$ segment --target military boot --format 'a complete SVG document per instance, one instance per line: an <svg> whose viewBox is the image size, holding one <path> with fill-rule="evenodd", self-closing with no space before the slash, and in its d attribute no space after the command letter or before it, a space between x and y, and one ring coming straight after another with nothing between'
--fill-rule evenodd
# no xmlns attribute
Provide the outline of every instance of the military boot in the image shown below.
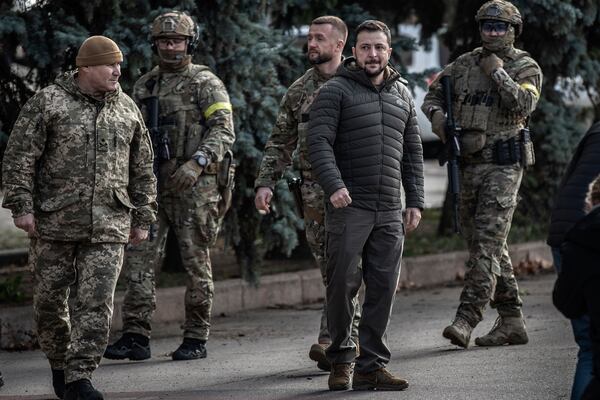
<svg viewBox="0 0 600 400"><path fill-rule="evenodd" d="M500 346L505 344L514 345L519 345L528 343L528 337L524 321L522 317L507 317L499 316L490 332L486 335L475 339L475 343L479 346Z"/></svg>
<svg viewBox="0 0 600 400"><path fill-rule="evenodd" d="M311 346L309 353L309 358L317 363L318 368L324 371L331 371L331 366L330 362L326 358L325 350L328 346L328 344L316 343Z"/></svg>
<svg viewBox="0 0 600 400"><path fill-rule="evenodd" d="M409 386L407 381L392 374L385 368L380 368L380 369L367 373L354 372L353 381L352 386L353 390L373 390L398 391L406 389Z"/></svg>
<svg viewBox="0 0 600 400"><path fill-rule="evenodd" d="M205 345L206 342L204 340L189 338L184 338L183 342L178 348L172 355L172 360L189 360L205 358L207 357L207 351Z"/></svg>
<svg viewBox="0 0 600 400"><path fill-rule="evenodd" d="M469 344L471 334L474 327L469 324L466 320L462 318L457 316L451 325L446 327L443 332L443 337L444 337L450 340L452 344L465 348L467 348Z"/></svg>
<svg viewBox="0 0 600 400"><path fill-rule="evenodd" d="M128 359L133 360L144 360L151 357L151 352L149 344L149 338L143 335L134 333L124 333L121 338L111 345L107 346L104 355L105 358L116 360Z"/></svg>
<svg viewBox="0 0 600 400"><path fill-rule="evenodd" d="M1 388L4 384L4 382L1 371L0 374L0 386Z"/></svg>
<svg viewBox="0 0 600 400"><path fill-rule="evenodd" d="M92 386L90 380L86 379L81 379L67 384L65 393L64 400L103 400L104 398L102 394Z"/></svg>
<svg viewBox="0 0 600 400"><path fill-rule="evenodd" d="M347 390L351 388L351 382L353 371L353 367L351 363L340 363L336 364L331 364L331 371L328 380L328 384L329 390L335 391L342 390Z"/></svg>
<svg viewBox="0 0 600 400"><path fill-rule="evenodd" d="M52 368L52 383L54 391L56 395L59 399L63 399L65 392L65 377L64 370L60 369L56 369Z"/></svg>

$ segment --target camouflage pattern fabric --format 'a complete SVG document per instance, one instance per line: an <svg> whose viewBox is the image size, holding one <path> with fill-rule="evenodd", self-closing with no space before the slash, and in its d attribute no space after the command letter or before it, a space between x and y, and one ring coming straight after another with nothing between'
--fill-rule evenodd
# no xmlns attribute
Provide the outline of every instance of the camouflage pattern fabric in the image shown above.
<svg viewBox="0 0 600 400"><path fill-rule="evenodd" d="M309 110L318 90L330 77L320 74L317 69L311 68L301 77L292 84L282 99L276 122L270 137L266 144L258 176L255 181L255 188L262 187L268 187L273 190L276 183L282 177L284 170L291 165L303 174L304 182L301 188L303 200L305 230L307 239L311 252L321 271L324 285L326 286L325 230L324 225L325 206L323 189L311 178L311 167L308 158L307 135ZM327 326L325 301L319 331L319 342L327 344L330 340ZM352 336L358 338L358 326L360 319L360 305L355 298L355 316L353 321Z"/></svg>
<svg viewBox="0 0 600 400"><path fill-rule="evenodd" d="M141 115L134 102L119 89L106 95L103 101L96 100L79 91L72 71L57 78L56 82L37 93L25 104L14 126L3 161L4 207L11 209L14 218L33 212L38 236L45 240L107 242L127 243L131 225L147 229L155 217L156 180L152 171L153 154L150 140Z"/></svg>
<svg viewBox="0 0 600 400"><path fill-rule="evenodd" d="M153 153L149 137L140 113L134 102L118 88L101 101L91 98L80 91L71 72L59 77L55 84L43 89L25 104L11 134L3 164L3 175L5 187L4 207L10 208L14 218L33 213L37 234L30 244L30 262L35 273L34 306L39 342L54 369L64 369L67 382L90 377L98 365L107 343L112 313L114 290L123 259L123 243L128 241L131 226L147 229L155 218L156 180L152 171ZM69 286L74 284L78 291L70 316L68 306Z"/></svg>
<svg viewBox="0 0 600 400"><path fill-rule="evenodd" d="M309 110L317 91L330 77L323 76L315 68L311 68L289 87L280 104L279 112L272 132L266 144L258 176L255 181L255 188L262 187L269 187L273 189L276 183L281 177L286 168L293 164L297 171L311 171L310 161L308 161L307 134Z"/></svg>
<svg viewBox="0 0 600 400"><path fill-rule="evenodd" d="M156 305L155 292L155 268L162 259L167 233L171 228L174 232L178 242L183 265L189 277L185 297L185 310L184 337L208 340L210 319L214 289L209 249L216 241L222 217L218 213L217 203L220 197L216 187L216 175L202 175L197 184L179 196L160 195L156 238L145 242L127 249L125 262L126 290L123 306L123 331L142 334L149 337L151 333L151 317Z"/></svg>
<svg viewBox="0 0 600 400"><path fill-rule="evenodd" d="M228 95L223 84L207 67L189 64L177 72L165 72L157 68L140 78L134 86L134 98L146 115L145 99L156 94L159 99L159 130L166 133L169 139L170 160L161 162L158 175L159 195L159 221L155 227L157 234L153 240L132 248L126 252L124 270L127 288L123 306L123 331L151 336L151 317L155 307L155 270L163 255L166 236L169 230L173 230L178 242L183 265L189 277L185 298L185 308L184 337L206 340L209 334L210 318L214 291L209 249L215 243L223 216L218 207L221 196L217 182L216 167L235 140L231 108ZM179 193L172 185L171 175L198 151L208 155L211 162L192 188Z"/></svg>
<svg viewBox="0 0 600 400"><path fill-rule="evenodd" d="M482 320L482 314L487 304L491 299L491 306L497 309L500 315L508 317L519 317L522 301L518 293L518 287L508 253L507 238L510 228L512 217L517 205L517 194L524 170L518 165L508 166L500 166L492 164L475 164L466 166L461 169L460 219L462 232L467 242L470 255L466 265L465 285L460 297L460 304L457 314L465 319L473 326Z"/></svg>
<svg viewBox="0 0 600 400"><path fill-rule="evenodd" d="M460 160L461 177L460 212L462 230L469 247L470 254L466 266L465 286L460 298L461 302L457 314L474 326L482 319L482 312L488 302L503 316L520 316L522 302L519 296L506 241L510 228L524 167L519 163L511 165L495 165L491 152L496 142L518 137L527 120L536 107L541 91L542 73L536 62L525 52L511 47L495 54L502 59L504 65L489 76L485 75L479 65L479 61L491 53L486 49L478 48L459 57L445 68L439 76L450 75L454 90L452 104L457 124L464 130L460 135L462 156ZM445 110L441 86L438 78L432 84L422 106L422 110L430 119L436 110Z"/></svg>
<svg viewBox="0 0 600 400"><path fill-rule="evenodd" d="M34 315L40 347L48 357L51 367L55 369L64 369L66 382L70 382L82 379L91 379L92 373L98 366L107 345L113 310L113 295L123 259L123 244L117 243L64 242L39 239L32 239L30 247L30 264L33 269L36 281L34 292ZM69 291L72 284L76 285L77 291L70 315L68 303Z"/></svg>

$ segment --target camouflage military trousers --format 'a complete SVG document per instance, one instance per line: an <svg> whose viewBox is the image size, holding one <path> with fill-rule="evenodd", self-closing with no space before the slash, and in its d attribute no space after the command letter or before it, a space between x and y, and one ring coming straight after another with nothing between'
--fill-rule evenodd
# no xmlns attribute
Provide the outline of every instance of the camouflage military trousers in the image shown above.
<svg viewBox="0 0 600 400"><path fill-rule="evenodd" d="M152 241L147 241L137 246L128 248L125 254L124 272L126 280L126 291L122 311L124 332L135 333L150 337L152 314L156 307L155 286L155 273L163 257L167 234L171 229L176 236L183 266L189 276L185 296L185 320L182 327L184 337L207 340L209 333L211 312L214 289L209 249L216 241L222 217L218 210L219 194L216 182L216 175L202 175L196 184L190 189L180 193L162 191L159 200L158 220L155 226L156 234Z"/></svg>
<svg viewBox="0 0 600 400"><path fill-rule="evenodd" d="M467 320L473 327L482 320L482 313L488 302L503 316L520 316L522 304L508 251L507 238L509 232L524 169L519 165L470 164L461 168L460 216L462 231L469 249L469 258L466 264L465 285L460 297L460 305L456 314Z"/></svg>
<svg viewBox="0 0 600 400"><path fill-rule="evenodd" d="M107 345L113 310L113 298L117 280L123 260L123 244L113 243L64 242L32 239L30 247L30 264L33 269L36 281L34 292L34 315L40 347L47 357L52 368L65 370L66 383L85 378L90 379L93 372L98 366ZM75 285L76 295L70 310L67 302L71 285Z"/></svg>
<svg viewBox="0 0 600 400"><path fill-rule="evenodd" d="M325 219L325 210L324 193L321 187L315 181L305 178L301 187L303 203L303 207L306 236L312 254L320 269L324 286L327 287L326 267L327 263L326 254L326 235L324 219ZM318 338L319 343L330 343L331 339L327 325L327 303L324 299ZM352 321L352 328L351 333L352 337L358 338L358 328L361 316L361 307L357 296L353 301L354 307L354 317Z"/></svg>

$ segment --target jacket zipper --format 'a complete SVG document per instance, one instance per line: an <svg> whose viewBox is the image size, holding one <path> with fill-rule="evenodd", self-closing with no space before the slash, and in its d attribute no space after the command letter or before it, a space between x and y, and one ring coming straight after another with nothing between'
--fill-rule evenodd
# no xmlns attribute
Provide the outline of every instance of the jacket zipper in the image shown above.
<svg viewBox="0 0 600 400"><path fill-rule="evenodd" d="M383 170L384 148L385 146L384 139L384 124L383 117L384 119L383 110L383 101L381 91L383 88L380 90L378 90L379 102L380 111L381 119L380 123L381 135L381 150L380 171L378 197L376 211L379 211L380 201L381 203L382 180Z"/></svg>

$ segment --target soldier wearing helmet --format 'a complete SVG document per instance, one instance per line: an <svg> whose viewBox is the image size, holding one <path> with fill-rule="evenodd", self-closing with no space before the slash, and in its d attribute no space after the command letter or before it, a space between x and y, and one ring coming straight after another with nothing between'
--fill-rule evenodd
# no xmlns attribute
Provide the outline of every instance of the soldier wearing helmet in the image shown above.
<svg viewBox="0 0 600 400"><path fill-rule="evenodd" d="M421 108L432 123L432 130L445 142L446 106L439 78L449 75L453 90L451 104L457 125L462 129L460 136L460 216L462 233L468 243L470 255L466 265L465 285L460 298L460 303L453 323L444 329L443 336L457 346L468 347L472 330L483 319L482 312L489 301L500 315L490 333L474 340L478 346L494 346L506 344L526 344L528 339L521 309L522 304L508 251L506 240L517 203L517 196L524 168L534 163L533 146L527 128L529 117L535 109L541 93L542 73L538 65L527 52L514 48L514 40L522 31L522 18L518 9L506 0L491 0L482 5L476 15L483 46L460 56L446 67L430 87Z"/></svg>
<svg viewBox="0 0 600 400"><path fill-rule="evenodd" d="M105 358L141 360L151 357L149 342L152 314L155 308L155 268L161 260L168 231L172 230L177 238L183 266L190 277L185 296L185 321L183 327L183 342L172 355L174 360L186 360L206 357L206 343L209 333L213 293L213 284L209 248L215 243L222 220L230 204L233 175L232 155L230 149L235 139L231 104L224 84L208 67L192 63L192 54L198 42L198 29L191 17L184 12L172 11L158 16L151 25L151 41L160 62L154 69L140 78L134 86L133 97L140 107L150 129L155 151L155 170L158 180L159 217L151 241L127 250L124 267L127 287L123 307L123 337L106 349Z"/></svg>
<svg viewBox="0 0 600 400"><path fill-rule="evenodd" d="M191 17L182 12L175 11L163 14L156 18L152 24L151 33L152 45L160 59L161 63L172 64L179 64L185 60L191 62L191 55L196 48L199 37L198 29ZM185 45L181 46L176 46L181 43ZM170 42L173 45L169 46Z"/></svg>

